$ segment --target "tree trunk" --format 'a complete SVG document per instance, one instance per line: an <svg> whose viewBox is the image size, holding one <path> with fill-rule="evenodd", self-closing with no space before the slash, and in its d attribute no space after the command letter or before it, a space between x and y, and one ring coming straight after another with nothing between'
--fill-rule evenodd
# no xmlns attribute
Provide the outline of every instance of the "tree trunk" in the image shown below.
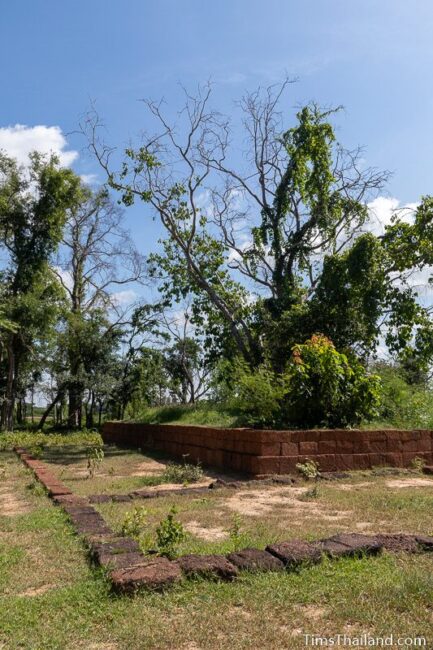
<svg viewBox="0 0 433 650"><path fill-rule="evenodd" d="M89 405L89 401L86 406L86 427L89 428L93 428L94 424L94 417L95 399L95 395L94 391L91 391L91 398L90 403Z"/></svg>
<svg viewBox="0 0 433 650"><path fill-rule="evenodd" d="M75 383L70 387L69 392L68 419L68 423L71 428L81 428L82 404L82 390L80 384Z"/></svg>
<svg viewBox="0 0 433 650"><path fill-rule="evenodd" d="M33 425L34 423L34 387L32 384L31 389L31 419Z"/></svg>
<svg viewBox="0 0 433 650"><path fill-rule="evenodd" d="M2 406L2 411L1 426L2 430L11 431L13 430L13 419L15 400L15 396L14 392L15 386L15 362L14 339L14 335L10 335L9 338L7 348L7 376L6 387L3 405Z"/></svg>
<svg viewBox="0 0 433 650"><path fill-rule="evenodd" d="M38 425L38 429L42 429L48 416L49 416L51 412L58 402L63 399L64 393L64 388L62 388L62 389L58 391L54 399L44 412L40 420Z"/></svg>
<svg viewBox="0 0 433 650"><path fill-rule="evenodd" d="M17 424L22 426L23 422L23 413L22 398L20 397L17 402L16 416Z"/></svg>

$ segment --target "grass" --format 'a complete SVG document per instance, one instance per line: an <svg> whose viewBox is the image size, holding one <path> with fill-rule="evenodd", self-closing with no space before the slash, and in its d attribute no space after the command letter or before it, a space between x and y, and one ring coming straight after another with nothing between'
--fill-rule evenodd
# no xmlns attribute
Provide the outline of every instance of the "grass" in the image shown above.
<svg viewBox="0 0 433 650"><path fill-rule="evenodd" d="M176 507L177 517L190 533L179 548L179 553L226 553L241 547L253 546L263 548L270 543L293 538L316 539L344 531L433 534L431 515L433 508L433 479L430 488L405 488L393 491L389 488L385 477L359 476L355 474L354 478L344 483L344 489L338 484L319 484L318 496L306 498L311 486L306 484L295 490L289 487L247 488L235 492L230 489L211 491L204 496L171 495L152 500L118 503L101 504L97 506L101 513L113 528L120 531L127 512L138 506L144 507L147 514L142 543L144 548L153 548L156 528L172 506ZM239 531L237 536L229 535L234 526Z"/></svg>
<svg viewBox="0 0 433 650"><path fill-rule="evenodd" d="M225 428L240 427L247 426L244 416L235 410L227 408L224 404L217 404L204 401L193 405L174 405L155 407L147 407L142 413L130 415L130 420L150 424L184 424ZM380 418L370 421L364 421L357 428L363 429L428 428L431 424L430 420L426 421L421 416L414 418L412 412L412 418L390 418L386 419ZM297 427L285 427L288 429Z"/></svg>
<svg viewBox="0 0 433 650"><path fill-rule="evenodd" d="M193 405L175 405L156 407L149 407L141 414L137 417L135 416L131 418L132 420L150 424L166 424L170 423L199 425L226 428L240 426L240 422L239 413L220 405L204 401Z"/></svg>
<svg viewBox="0 0 433 650"><path fill-rule="evenodd" d="M347 530L357 530L369 532L416 532L433 534L433 525L429 524L433 507L433 480L429 481L431 488L408 487L391 489L392 481L404 479L418 479L421 475L416 471L402 470L396 477L383 470L370 472L353 472L351 478L342 482L319 482L316 494L314 481L303 481L295 488L283 486L274 487L255 485L235 491L231 489L208 490L205 494L187 495L170 495L151 500L102 504L97 506L113 528L120 532L127 512L136 506L143 506L147 512L147 525L142 544L150 548L154 543L156 527L174 504L178 512L178 517L187 529L198 529L200 534L190 534L180 547L180 552L227 552L233 550L233 543L263 547L270 542L295 537L316 538ZM54 473L75 492L81 495L116 493L125 494L133 489L164 484L166 480L166 459L160 455L146 455L136 451L109 446L93 479L87 479L85 448L56 448L46 449L41 459L49 462ZM237 516L239 520L240 538L232 540L228 532Z"/></svg>
<svg viewBox="0 0 433 650"><path fill-rule="evenodd" d="M148 486L157 485L162 482L160 475L165 467L161 463L161 470L152 475L133 476L134 472L142 474L140 468L143 462L150 461L138 451L133 451L110 446L104 446L104 459L96 469L94 477L89 480L88 476L86 450L83 446L70 446L64 447L58 446L46 449L40 455L41 460L50 463L53 473L58 476L60 480L76 493L85 496L90 494L121 493L126 493L132 490Z"/></svg>
<svg viewBox="0 0 433 650"><path fill-rule="evenodd" d="M428 648L433 646L433 555L383 555L376 558L328 562L294 573L250 575L244 573L236 582L228 584L203 581L186 581L163 594L142 593L132 598L112 595L102 572L88 565L81 541L73 533L64 515L44 494L27 488L33 477L11 453L1 452L0 457L2 476L0 510L0 641L7 649L50 650L88 649L99 650L193 650L296 649L305 648L304 634L336 635L346 633L353 637L366 633L376 636L426 636ZM418 477L415 473L398 477L359 472L343 483L319 483L318 498L299 503L301 510L291 502L277 504L261 516L241 515L239 534L245 536L241 541L263 546L274 538L315 537L334 533L364 522L384 531L432 532L433 487L393 489L388 481ZM202 498L173 497L131 504L104 504L100 510L116 528L120 526L126 510L136 505L144 505L148 511L149 535L153 535L154 527L174 502L179 510L178 517L186 524L193 520L204 527L219 527L227 530L232 526L234 511L226 505L238 492L221 490ZM209 542L191 534L184 548L201 552L230 550L240 541L232 538ZM125 469L137 460L135 453L125 453L109 459ZM1 514L5 496L9 491L16 500L18 513ZM257 509L262 501L255 486L241 499ZM330 520L324 517L346 512L345 518ZM70 448L65 460L75 459ZM308 509L313 506L319 508L320 515Z"/></svg>
<svg viewBox="0 0 433 650"><path fill-rule="evenodd" d="M0 450L11 450L15 447L24 447L32 450L35 456L39 452L41 447L52 448L63 446L75 447L79 445L83 447L94 446L100 446L103 440L98 432L85 430L73 432L51 432L33 431L29 429L23 429L12 432L0 432Z"/></svg>
<svg viewBox="0 0 433 650"><path fill-rule="evenodd" d="M112 445L104 447L104 457L102 461L97 467L93 478L89 478L87 463L86 448L81 446L58 446L43 449L39 456L41 460L49 463L54 474L76 493L85 496L92 494L124 494L136 489L161 485L167 483L178 483L183 482L185 477L198 480L199 468L179 463L173 464L167 462L167 457L162 454L155 453L145 456L141 452L116 447Z"/></svg>

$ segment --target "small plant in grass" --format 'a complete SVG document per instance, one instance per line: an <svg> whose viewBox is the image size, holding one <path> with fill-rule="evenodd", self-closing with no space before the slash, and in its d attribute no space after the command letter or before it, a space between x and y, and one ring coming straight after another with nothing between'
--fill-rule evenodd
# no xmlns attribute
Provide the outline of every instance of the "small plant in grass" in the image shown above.
<svg viewBox="0 0 433 650"><path fill-rule="evenodd" d="M183 463L168 462L163 474L163 480L168 483L175 483L186 484L198 482L203 476L203 470L200 463L195 464L191 464L186 461L187 455L183 456Z"/></svg>
<svg viewBox="0 0 433 650"><path fill-rule="evenodd" d="M234 550L238 550L245 545L245 533L243 530L243 520L239 514L234 514L232 518L230 527L228 529L229 536L234 546Z"/></svg>
<svg viewBox="0 0 433 650"><path fill-rule="evenodd" d="M127 536L139 541L144 531L147 518L147 510L143 507L136 507L132 510L127 512L121 528L122 535Z"/></svg>
<svg viewBox="0 0 433 650"><path fill-rule="evenodd" d="M304 463L296 463L296 467L303 477L309 480L317 480L319 476L319 467L317 463L311 460L307 459Z"/></svg>
<svg viewBox="0 0 433 650"><path fill-rule="evenodd" d="M319 491L317 483L316 484L313 488L312 488L308 490L302 495L301 494L300 500L305 501L316 499L319 497Z"/></svg>
<svg viewBox="0 0 433 650"><path fill-rule="evenodd" d="M186 533L182 524L182 523L176 520L175 516L177 513L176 507L172 506L166 518L162 520L156 530L156 546L159 554L171 559L175 558L177 554L177 548L181 542L185 539Z"/></svg>
<svg viewBox="0 0 433 650"><path fill-rule="evenodd" d="M28 484L27 483L26 488L36 496L44 496L46 495L46 491L44 487L39 481L33 480Z"/></svg>
<svg viewBox="0 0 433 650"><path fill-rule="evenodd" d="M242 521L242 520L239 514L234 514L236 515L233 515L231 524L228 530L230 538L233 540L238 540L241 535Z"/></svg>
<svg viewBox="0 0 433 650"><path fill-rule="evenodd" d="M423 469L426 463L424 459L420 457L416 457L412 459L410 464L412 469L416 471L421 472Z"/></svg>
<svg viewBox="0 0 433 650"><path fill-rule="evenodd" d="M87 464L88 478L93 478L96 470L102 462L104 457L104 452L102 447L92 447L86 450Z"/></svg>

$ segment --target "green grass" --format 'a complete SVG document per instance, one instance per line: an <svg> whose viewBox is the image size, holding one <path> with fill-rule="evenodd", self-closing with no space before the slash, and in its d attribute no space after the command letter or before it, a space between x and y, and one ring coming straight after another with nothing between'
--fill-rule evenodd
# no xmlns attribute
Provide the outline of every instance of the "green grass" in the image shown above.
<svg viewBox="0 0 433 650"><path fill-rule="evenodd" d="M112 595L102 572L88 565L82 543L73 533L64 514L45 497L26 488L32 479L31 475L13 455L3 452L0 456L3 495L9 489L26 509L25 513L0 517L0 642L9 650L174 650L245 650L305 649L304 633L327 635L346 633L352 636L367 633L371 635L427 636L427 648L433 645L433 555L384 555L377 558L328 562L294 573L252 575L244 573L236 582L228 584L203 581L186 581L163 594L142 593L132 598ZM358 486L361 481L371 482L371 486L345 491L336 484L321 486L319 500L335 509L353 508L350 525L369 514L375 523L386 517L390 528L415 529L431 526L431 490L411 489L392 491L384 485L385 477L377 479L376 500L373 478L358 476L351 480ZM299 516L301 526L293 527L297 519L280 510L286 537L305 536L333 527L334 531L341 526ZM198 519L220 508L226 495L214 495L214 501L192 500L191 510ZM151 506L162 510L154 515L158 518L168 505L156 499ZM223 522L229 526L231 518L225 513ZM260 532L264 539L269 530Z"/></svg>
<svg viewBox="0 0 433 650"><path fill-rule="evenodd" d="M149 407L145 409L138 415L131 416L129 420L151 424L185 424L226 428L247 426L245 419L237 412L222 405L205 402L200 402L194 405L175 405L156 407ZM412 417L384 419L380 418L370 421L363 422L356 428L367 429L391 429L400 428L404 429L421 428L429 428L431 421L426 422L415 412Z"/></svg>
<svg viewBox="0 0 433 650"><path fill-rule="evenodd" d="M353 478L342 483L320 483L317 498L304 498L311 484L305 483L298 488L254 486L237 491L226 489L211 491L202 496L171 495L152 500L102 504L97 506L103 516L115 530L120 531L127 513L137 506L146 509L146 524L143 530L142 541L143 549L155 548L155 529L174 504L177 511L177 518L189 533L178 549L179 554L194 553L226 553L247 546L263 548L269 543L295 538L316 539L342 532L360 531L372 534L376 532L433 534L431 515L433 508L433 479L430 487L408 487L393 490L388 487L388 478L354 473ZM414 478L415 474L402 474L401 480ZM239 530L237 535L229 534L234 525Z"/></svg>
<svg viewBox="0 0 433 650"><path fill-rule="evenodd" d="M130 418L136 421L152 424L159 424L176 423L181 424L204 425L216 427L227 428L239 426L240 422L238 413L221 405L205 402L199 402L198 404L192 405L176 405L157 407L149 407L138 417Z"/></svg>
<svg viewBox="0 0 433 650"><path fill-rule="evenodd" d="M49 463L52 471L60 480L76 493L85 496L92 494L125 494L133 490L171 483L183 484L187 478L190 483L201 479L202 469L196 466L183 463L167 463L167 457L162 454L154 453L145 455L140 452L117 447L113 445L104 445L104 457L95 469L94 476L90 479L87 467L86 447L80 446L59 445L46 448L40 451L39 458L45 462Z"/></svg>

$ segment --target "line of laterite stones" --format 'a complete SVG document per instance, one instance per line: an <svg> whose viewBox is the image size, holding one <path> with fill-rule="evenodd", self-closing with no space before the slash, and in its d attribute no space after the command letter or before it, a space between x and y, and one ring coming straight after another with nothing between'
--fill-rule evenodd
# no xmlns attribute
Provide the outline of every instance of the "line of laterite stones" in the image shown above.
<svg viewBox="0 0 433 650"><path fill-rule="evenodd" d="M411 553L433 551L433 536L399 534L381 534L372 536L355 533L344 533L313 542L294 540L269 545L263 550L249 548L223 555L186 555L173 561L155 555L147 556L141 553L137 541L116 534L106 523L102 516L85 499L74 494L52 474L44 463L34 458L22 448L15 448L16 452L21 459L34 473L47 490L52 500L66 512L76 531L88 545L91 559L98 565L106 569L114 590L123 593L132 593L141 588L161 590L180 580L182 576L191 577L198 576L231 581L237 577L240 570L255 571L272 571L293 570L303 566L319 563L324 556L334 559L342 557L375 556L385 549L391 551L403 551Z"/></svg>

